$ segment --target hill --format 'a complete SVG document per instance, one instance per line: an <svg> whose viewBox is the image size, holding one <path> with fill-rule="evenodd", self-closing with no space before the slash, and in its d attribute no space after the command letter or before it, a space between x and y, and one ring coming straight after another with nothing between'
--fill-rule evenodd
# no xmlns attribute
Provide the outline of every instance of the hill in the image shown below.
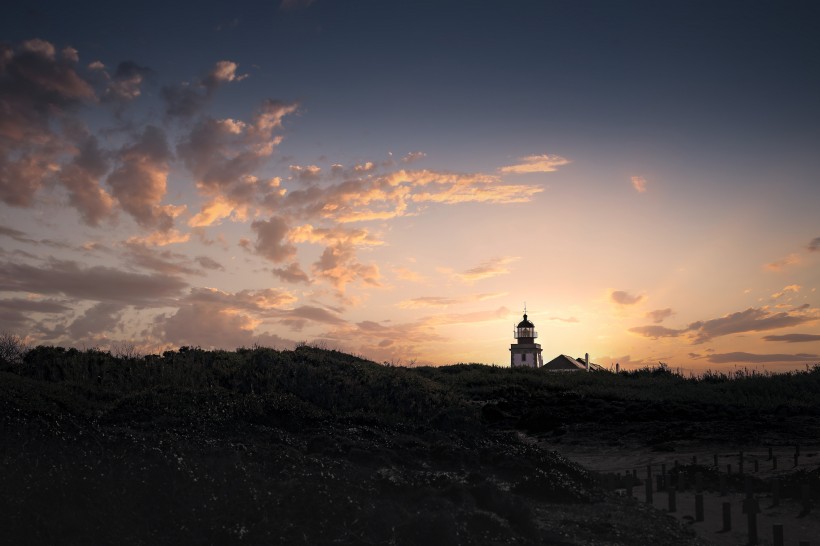
<svg viewBox="0 0 820 546"><path fill-rule="evenodd" d="M697 543L689 531L670 518L599 490L586 470L537 445L536 436L571 436L573 426L594 423L602 435L626 422L656 422L668 415L693 422L705 415L762 415L775 423L782 414L814 417L820 408L811 393L820 386L819 370L779 377L712 377L696 381L653 369L629 374L545 374L538 371L467 365L432 368L389 368L354 356L305 346L289 352L262 348L224 352L184 347L158 356L117 358L104 351L35 347L16 361L0 360L0 432L4 470L0 476L0 515L5 535L15 544L191 544L195 543L370 544L504 544Z"/></svg>

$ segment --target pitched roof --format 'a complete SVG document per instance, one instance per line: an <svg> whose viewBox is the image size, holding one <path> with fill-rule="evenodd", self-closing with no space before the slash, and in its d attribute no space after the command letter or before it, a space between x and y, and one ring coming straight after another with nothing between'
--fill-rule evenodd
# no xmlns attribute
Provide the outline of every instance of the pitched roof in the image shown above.
<svg viewBox="0 0 820 546"><path fill-rule="evenodd" d="M563 354L562 354L542 366L543 369L555 371L565 371L586 370L585 362L581 359L573 358ZM597 364L590 362L590 370L603 370L604 368Z"/></svg>
<svg viewBox="0 0 820 546"><path fill-rule="evenodd" d="M585 370L586 366L581 362L569 356L561 354L543 365L543 368L549 370Z"/></svg>

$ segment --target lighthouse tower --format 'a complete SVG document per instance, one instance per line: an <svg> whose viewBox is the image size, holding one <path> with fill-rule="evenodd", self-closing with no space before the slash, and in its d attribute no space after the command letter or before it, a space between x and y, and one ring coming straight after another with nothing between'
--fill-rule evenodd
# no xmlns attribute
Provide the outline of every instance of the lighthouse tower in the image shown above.
<svg viewBox="0 0 820 546"><path fill-rule="evenodd" d="M514 333L517 343L513 343L510 348L511 354L511 367L542 367L543 363L541 354L542 350L540 344L535 343L537 333L532 322L528 320L525 307L523 319L515 328Z"/></svg>

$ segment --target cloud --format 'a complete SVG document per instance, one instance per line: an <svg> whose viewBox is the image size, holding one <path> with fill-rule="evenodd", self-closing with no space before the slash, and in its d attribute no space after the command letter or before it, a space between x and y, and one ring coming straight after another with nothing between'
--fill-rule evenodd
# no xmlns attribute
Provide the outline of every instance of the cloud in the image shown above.
<svg viewBox="0 0 820 546"><path fill-rule="evenodd" d="M674 311L670 308L666 308L664 309L654 310L647 313L645 316L649 319L656 323L660 323L667 318L674 315Z"/></svg>
<svg viewBox="0 0 820 546"><path fill-rule="evenodd" d="M374 237L366 229L347 229L342 227L326 228L317 228L310 224L306 224L293 228L289 233L288 237L291 242L298 243L306 242L316 244L338 244L343 243L355 246L379 246L384 244L384 242Z"/></svg>
<svg viewBox="0 0 820 546"><path fill-rule="evenodd" d="M241 81L247 78L248 74L237 75L236 72L238 66L236 62L224 60L218 61L201 82L207 89L212 90L223 84L236 81Z"/></svg>
<svg viewBox="0 0 820 546"><path fill-rule="evenodd" d="M218 62L196 83L185 82L174 85L165 86L160 90L160 94L165 104L165 116L170 119L177 118L185 120L192 118L204 110L217 88L226 83L243 80L249 76L247 74L237 75L236 71L239 65L232 61L223 60Z"/></svg>
<svg viewBox="0 0 820 546"><path fill-rule="evenodd" d="M154 73L150 68L142 66L132 61L124 61L119 63L113 77L111 77L108 85L102 97L104 101L110 101L118 103L122 105L131 101L137 98L141 95L141 87L145 79Z"/></svg>
<svg viewBox="0 0 820 546"><path fill-rule="evenodd" d="M298 262L294 262L283 268L276 268L272 269L272 273L277 277L286 282L293 283L301 283L310 284L310 279L306 273L301 268Z"/></svg>
<svg viewBox="0 0 820 546"><path fill-rule="evenodd" d="M820 237L816 237L807 245L807 249L811 252L813 252L820 251Z"/></svg>
<svg viewBox="0 0 820 546"><path fill-rule="evenodd" d="M357 260L354 243L348 242L339 242L325 248L318 260L313 265L313 271L316 276L327 281L335 287L339 294L344 294L347 284L357 281L373 286L381 286L380 281L381 275L378 266L374 264L363 264Z"/></svg>
<svg viewBox="0 0 820 546"><path fill-rule="evenodd" d="M414 298L402 301L397 304L398 307L407 309L447 307L462 304L488 300L506 295L506 293L500 292L498 293L487 293L473 294L460 297L427 296Z"/></svg>
<svg viewBox="0 0 820 546"><path fill-rule="evenodd" d="M398 279L404 280L412 282L421 282L425 280L424 276L417 272L403 267L394 267L393 271Z"/></svg>
<svg viewBox="0 0 820 546"><path fill-rule="evenodd" d="M541 155L532 155L521 157L518 164L511 165L500 168L500 172L507 174L521 174L539 172L554 172L559 167L569 164L570 160L557 155L552 155L545 154Z"/></svg>
<svg viewBox="0 0 820 546"><path fill-rule="evenodd" d="M744 311L732 313L720 318L693 323L687 328L694 333L694 343L702 343L717 337L739 333L757 331L764 331L794 326L819 319L816 310L807 309L800 311L773 313L763 308L750 308Z"/></svg>
<svg viewBox="0 0 820 546"><path fill-rule="evenodd" d="M577 323L581 321L575 317L566 317L568 318L553 316L555 317L551 317L547 320L556 321L558 321L568 323Z"/></svg>
<svg viewBox="0 0 820 546"><path fill-rule="evenodd" d="M800 353L801 354L756 354L744 352L730 352L728 353L717 353L707 356L706 360L712 363L720 364L725 363L765 363L788 362L799 362L810 363L820 361L820 355Z"/></svg>
<svg viewBox="0 0 820 546"><path fill-rule="evenodd" d="M115 330L122 317L122 313L125 306L119 303L101 302L86 310L83 315L73 321L67 328L68 332L75 341L79 339L85 338L90 335Z"/></svg>
<svg viewBox="0 0 820 546"><path fill-rule="evenodd" d="M789 327L820 320L819 310L804 306L791 311L774 313L766 308L750 308L744 311L732 313L720 318L694 322L681 329L672 329L656 325L642 326L632 328L628 331L654 339L662 337L675 337L686 336L695 344L704 343L716 337L749 332L765 331Z"/></svg>
<svg viewBox="0 0 820 546"><path fill-rule="evenodd" d="M165 195L171 155L163 130L149 124L140 135L131 143L121 148L117 155L117 165L106 181L122 209L132 216L140 226L167 231L173 227L174 208L160 205Z"/></svg>
<svg viewBox="0 0 820 546"><path fill-rule="evenodd" d="M195 258L196 263L200 265L204 269L216 271L215 270L224 271L225 269L220 263L213 259L207 256L200 255Z"/></svg>
<svg viewBox="0 0 820 546"><path fill-rule="evenodd" d="M0 291L19 292L26 292L46 295L61 294L67 297L97 301L119 302L137 305L165 305L168 298L178 295L187 284L176 276L160 274L149 275L127 272L104 266L83 267L75 262L53 260L43 267L37 267L23 264L0 263Z"/></svg>
<svg viewBox="0 0 820 546"><path fill-rule="evenodd" d="M645 193L646 191L647 180L642 176L631 176L631 180L633 188L639 193Z"/></svg>
<svg viewBox="0 0 820 546"><path fill-rule="evenodd" d="M421 160L421 159L425 158L427 154L424 152L418 151L416 152L411 152L405 155L401 160L402 163L410 163Z"/></svg>
<svg viewBox="0 0 820 546"><path fill-rule="evenodd" d="M503 204L527 202L543 188L531 185L501 185L499 177L482 174L467 174L422 170L400 170L382 174L358 173L342 182L323 186L313 184L288 193L283 197L274 195L269 205L272 209L284 206L294 213L306 218L322 218L341 223L389 219L414 214L418 206L430 203L453 204L472 202Z"/></svg>
<svg viewBox="0 0 820 546"><path fill-rule="evenodd" d="M48 42L37 39L24 42L16 48L0 43L0 106L2 110L0 117L0 200L10 206L29 207L33 205L35 196L46 180L59 170L59 160L69 147L64 137L59 131L60 127L72 126L72 114L85 104L93 103L96 97L91 85L78 74L75 68L74 54L56 56L55 46Z"/></svg>
<svg viewBox="0 0 820 546"><path fill-rule="evenodd" d="M520 259L519 257L507 256L501 257L493 258L484 262L477 266L460 273L455 274L456 277L465 282L469 283L509 273L508 265Z"/></svg>
<svg viewBox="0 0 820 546"><path fill-rule="evenodd" d="M765 341L796 343L820 341L820 335L814 334L810 334L792 333L794 334L774 335L768 335L763 337L764 342Z"/></svg>
<svg viewBox="0 0 820 546"><path fill-rule="evenodd" d="M629 331L652 339L658 339L664 337L678 337L687 332L687 329L682 329L680 330L667 328L659 325L649 325L645 326L642 326L630 328Z"/></svg>
<svg viewBox="0 0 820 546"><path fill-rule="evenodd" d="M799 285L793 284L785 287L782 290L771 295L771 299L778 299L785 295L790 293L795 294L799 292L802 287Z"/></svg>
<svg viewBox="0 0 820 546"><path fill-rule="evenodd" d="M634 305L640 302L644 299L644 295L633 295L621 290L619 290L610 292L610 299L614 302L619 305Z"/></svg>
<svg viewBox="0 0 820 546"><path fill-rule="evenodd" d="M314 182L320 179L322 170L319 166L313 165L304 166L294 165L290 165L289 167L292 177L302 182Z"/></svg>
<svg viewBox="0 0 820 546"><path fill-rule="evenodd" d="M796 265L801 263L801 258L797 253L793 253L784 258L771 263L765 264L764 268L771 271L781 271L791 266Z"/></svg>
<svg viewBox="0 0 820 546"><path fill-rule="evenodd" d="M100 185L100 181L108 171L109 165L108 154L100 149L96 137L89 134L80 145L77 154L70 163L61 170L58 178L69 193L69 201L80 213L83 220L87 225L96 226L104 219L109 217L113 214L114 199Z"/></svg>
<svg viewBox="0 0 820 546"><path fill-rule="evenodd" d="M296 253L296 247L286 242L286 238L289 228L285 220L275 216L266 221L262 220L252 222L251 228L256 234L257 239L254 248L256 253L273 262L278 263L293 258Z"/></svg>
<svg viewBox="0 0 820 546"><path fill-rule="evenodd" d="M37 244L37 241L28 237L24 232L5 226L0 225L0 236L8 237L19 242L30 243Z"/></svg>
<svg viewBox="0 0 820 546"><path fill-rule="evenodd" d="M170 275L188 275L200 273L193 267L189 259L186 255L172 252L167 250L160 251L150 247L143 243L134 241L130 241L123 244L125 248L123 255L127 262L135 266L157 272Z"/></svg>

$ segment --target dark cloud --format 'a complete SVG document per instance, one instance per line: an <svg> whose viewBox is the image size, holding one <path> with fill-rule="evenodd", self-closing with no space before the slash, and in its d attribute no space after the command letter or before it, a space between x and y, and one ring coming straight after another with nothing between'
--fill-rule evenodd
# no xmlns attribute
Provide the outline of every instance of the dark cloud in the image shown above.
<svg viewBox="0 0 820 546"><path fill-rule="evenodd" d="M806 306L802 306L791 311L774 313L764 308L750 308L744 311L733 313L720 318L694 322L682 329L672 329L656 325L643 326L630 328L629 331L651 338L688 336L696 344L703 343L717 337L748 332L757 332L789 327L817 320L819 316L816 309Z"/></svg>
<svg viewBox="0 0 820 546"><path fill-rule="evenodd" d="M808 250L812 252L819 251L820 251L820 237L815 237L807 246Z"/></svg>
<svg viewBox="0 0 820 546"><path fill-rule="evenodd" d="M166 86L161 89L160 94L165 103L165 115L169 118L174 118L189 119L201 112L204 108L208 101L208 97L203 92L189 84L180 84L172 86Z"/></svg>
<svg viewBox="0 0 820 546"><path fill-rule="evenodd" d="M310 284L310 278L301 268L297 262L294 262L283 268L275 268L271 271L275 276L286 282L293 283L303 283Z"/></svg>
<svg viewBox="0 0 820 546"><path fill-rule="evenodd" d="M286 236L289 229L287 223L281 217L272 217L266 221L253 221L250 228L255 232L257 237L254 249L258 254L273 262L278 263L293 258L296 252L296 247L286 241Z"/></svg>
<svg viewBox="0 0 820 546"><path fill-rule="evenodd" d="M793 333L795 334L773 335L764 336L762 340L777 342L798 343L807 342L820 341L820 335L814 334L809 334Z"/></svg>
<svg viewBox="0 0 820 546"><path fill-rule="evenodd" d="M103 95L103 100L116 102L122 105L131 101L137 98L141 95L141 88L144 81L149 77L153 75L153 71L149 68L138 64L131 60L125 61L119 63Z"/></svg>
<svg viewBox="0 0 820 546"><path fill-rule="evenodd" d="M773 313L763 308L750 308L744 311L733 313L723 317L706 321L701 321L690 324L688 328L694 333L694 343L702 343L716 337L745 332L764 331L799 325L817 319L816 313L783 312Z"/></svg>
<svg viewBox="0 0 820 546"><path fill-rule="evenodd" d="M670 308L666 308L664 309L654 310L647 313L645 317L651 319L655 323L660 323L667 318L673 315L674 311Z"/></svg>
<svg viewBox="0 0 820 546"><path fill-rule="evenodd" d="M67 328L68 333L76 340L81 339L93 334L98 334L115 329L121 319L122 313L126 306L118 303L101 302L86 310L83 315L74 320Z"/></svg>
<svg viewBox="0 0 820 546"><path fill-rule="evenodd" d="M707 356L706 360L712 363L720 364L725 363L766 363L789 362L800 362L807 363L820 362L820 355L814 354L756 354L744 352L732 352L728 353L717 353Z"/></svg>
<svg viewBox="0 0 820 546"><path fill-rule="evenodd" d="M165 116L169 118L190 119L202 112L218 87L226 83L244 79L247 75L236 75L237 64L231 61L219 61L197 82L193 83L187 82L163 87L160 91L161 97L165 103Z"/></svg>
<svg viewBox="0 0 820 546"><path fill-rule="evenodd" d="M616 303L620 305L633 305L638 303L644 299L644 295L632 295L625 291L612 291L610 295L611 300Z"/></svg>
<svg viewBox="0 0 820 546"><path fill-rule="evenodd" d="M35 313L63 313L72 309L64 302L57 300L37 300L17 298L11 298L9 299L0 299L0 309L20 311Z"/></svg>
<svg viewBox="0 0 820 546"><path fill-rule="evenodd" d="M107 172L109 168L108 154L100 149L96 137L88 135L79 147L79 152L69 164L63 168L59 175L59 180L69 192L69 201L80 213L85 223L91 226L97 226L101 220L112 215L113 199L100 185L100 181Z"/></svg>
<svg viewBox="0 0 820 546"><path fill-rule="evenodd" d="M0 236L3 236L11 238L16 241L21 242L28 243L32 243L36 244L37 241L28 237L27 237L25 233L15 229L0 225Z"/></svg>
<svg viewBox="0 0 820 546"><path fill-rule="evenodd" d="M158 250L141 243L133 242L127 242L123 244L125 249L123 256L127 262L141 268L169 275L187 275L199 273L199 270L193 267L189 258L183 254L172 252L168 250Z"/></svg>
<svg viewBox="0 0 820 546"><path fill-rule="evenodd" d="M57 55L53 44L37 39L25 42L15 49L7 45L0 45L0 134L0 201L12 206L28 207L33 204L35 194L54 171L53 166L67 147L62 136L55 129L80 106L96 99L92 86L75 71L75 55Z"/></svg>
<svg viewBox="0 0 820 546"><path fill-rule="evenodd" d="M687 332L687 329L672 329L657 325L649 325L645 326L642 326L630 328L629 331L649 338L656 339L664 337L678 337Z"/></svg>
<svg viewBox="0 0 820 546"><path fill-rule="evenodd" d="M39 294L60 294L74 298L102 301L128 303L139 305L165 305L168 298L178 295L188 285L178 277L162 274L148 275L126 272L113 268L100 266L84 267L75 262L53 260L43 267L9 263L0 263L0 290L14 292L27 292Z"/></svg>
<svg viewBox="0 0 820 546"><path fill-rule="evenodd" d="M213 259L209 257L205 256L196 256L195 260L202 268L210 270L217 270L224 271L225 269L220 263Z"/></svg>

